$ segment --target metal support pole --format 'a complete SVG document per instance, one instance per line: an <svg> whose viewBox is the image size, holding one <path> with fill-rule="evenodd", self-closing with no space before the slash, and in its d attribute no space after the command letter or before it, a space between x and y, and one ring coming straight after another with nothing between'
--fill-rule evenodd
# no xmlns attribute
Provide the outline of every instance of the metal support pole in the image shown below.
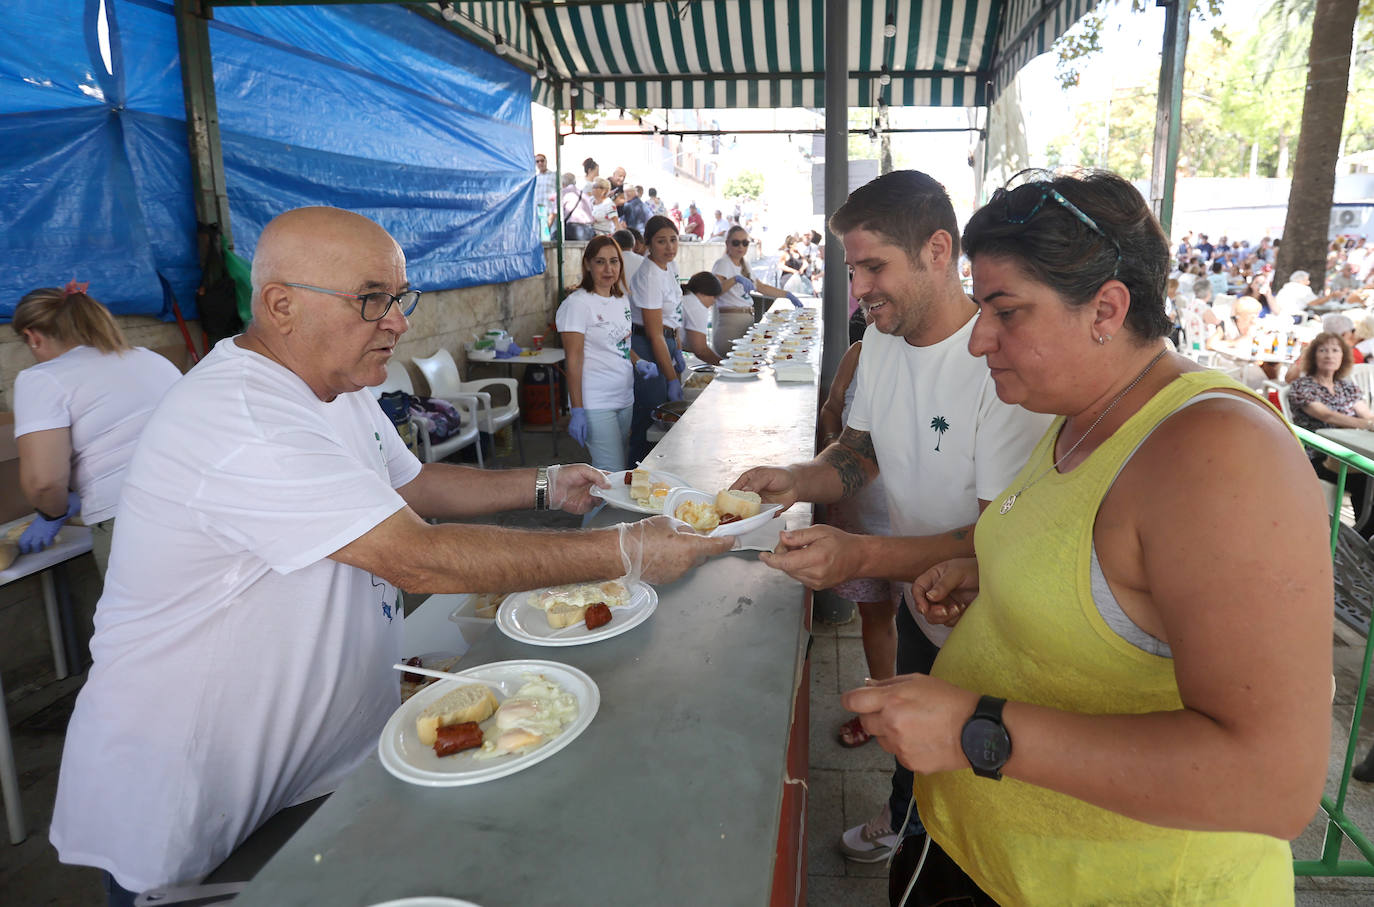
<svg viewBox="0 0 1374 907"><path fill-rule="evenodd" d="M843 0L826 0L825 15L825 143L824 204L827 217L846 201L848 194L848 3ZM819 388L829 388L840 360L848 347L848 282L844 248L840 239L827 229L825 233L825 265L822 309L824 317L824 341Z"/></svg>
<svg viewBox="0 0 1374 907"><path fill-rule="evenodd" d="M1179 151L1181 124L1181 108L1188 37L1189 5L1181 0L1161 0L1160 5L1167 6L1157 101L1157 116L1153 149L1150 194L1151 206L1167 237L1173 239L1171 225L1174 203L1175 178Z"/></svg>
<svg viewBox="0 0 1374 907"><path fill-rule="evenodd" d="M217 224L231 250L233 245L214 85L208 22L212 15L208 2L201 0L175 0L175 13L193 181L193 190L197 220L202 223Z"/></svg>
<svg viewBox="0 0 1374 907"><path fill-rule="evenodd" d="M564 266L565 241L564 232L564 214L562 210L562 172L561 161L562 137L560 121L561 111L556 101L553 110L554 115L555 149L555 175L556 197L555 203L556 221L555 233L553 237L556 247L556 262L557 284L555 295L561 294L565 287Z"/></svg>

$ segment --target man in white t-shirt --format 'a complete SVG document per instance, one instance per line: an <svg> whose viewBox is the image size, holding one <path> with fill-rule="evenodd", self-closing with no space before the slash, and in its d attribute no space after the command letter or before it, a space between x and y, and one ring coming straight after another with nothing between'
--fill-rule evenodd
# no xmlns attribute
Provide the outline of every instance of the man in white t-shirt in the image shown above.
<svg viewBox="0 0 1374 907"><path fill-rule="evenodd" d="M724 240L729 231L731 225L730 221L725 218L719 209L714 212L715 218L711 233L708 238L712 241L719 240Z"/></svg>
<svg viewBox="0 0 1374 907"><path fill-rule="evenodd" d="M864 336L856 380L859 386L842 436L809 462L784 467L759 467L745 472L733 486L758 491L767 502L789 506L798 501L830 503L851 497L881 473L888 498L891 536L859 536L821 525L782 534L777 551L760 555L760 559L818 590L858 576L902 581L907 607L897 609L897 673L927 672L949 631L914 613L908 581L947 558L973 556L972 526L983 508L1011 482L1050 423L1050 417L1001 402L985 360L967 349L978 308L963 291L958 272L959 230L950 200L939 182L918 171L893 171L857 189L830 219L830 229L843 238L854 293L873 319ZM890 802L874 820L845 832L840 848L848 858L861 862L882 861L900 841L902 820L910 803L911 773L897 764Z"/></svg>
<svg viewBox="0 0 1374 907"><path fill-rule="evenodd" d="M666 518L640 528L552 533L450 523L431 525L425 518L460 518L515 508L591 509L590 486L606 484L588 465L497 472L416 461L366 388L379 384L419 294L409 288L403 251L381 227L359 215L330 208L306 208L282 214L263 229L253 261L253 319L246 333L223 341L170 391L147 424L127 472L105 590L96 609L91 670L68 728L50 837L63 861L104 869L113 898L206 875L273 813L328 793L373 750L384 723L400 703L398 676L390 667L402 654L396 588L432 592L503 591L621 576L633 570L662 582L727 545L669 531Z"/></svg>
<svg viewBox="0 0 1374 907"><path fill-rule="evenodd" d="M1326 301L1333 297L1335 293L1328 293L1319 297L1310 289L1310 274L1303 270L1295 270L1290 274L1287 283L1275 294L1272 308L1277 315L1292 317L1295 321L1304 316L1308 308Z"/></svg>

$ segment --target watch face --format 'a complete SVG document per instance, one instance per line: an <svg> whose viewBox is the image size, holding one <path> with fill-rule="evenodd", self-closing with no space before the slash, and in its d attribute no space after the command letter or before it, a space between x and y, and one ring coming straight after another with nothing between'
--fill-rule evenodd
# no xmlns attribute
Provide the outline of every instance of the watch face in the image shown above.
<svg viewBox="0 0 1374 907"><path fill-rule="evenodd" d="M966 723L962 732L961 741L963 752L973 768L978 771L995 772L1005 764L1010 754L1010 738L1004 727L991 719L976 717Z"/></svg>

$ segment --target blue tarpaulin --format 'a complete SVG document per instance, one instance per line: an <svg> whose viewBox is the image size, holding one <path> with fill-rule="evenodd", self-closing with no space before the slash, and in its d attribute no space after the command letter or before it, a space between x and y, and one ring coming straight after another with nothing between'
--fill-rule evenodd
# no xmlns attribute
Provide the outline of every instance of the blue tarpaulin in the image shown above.
<svg viewBox="0 0 1374 907"><path fill-rule="evenodd" d="M332 204L365 214L385 226L405 249L412 285L437 289L513 280L543 272L544 260L534 222L529 80L525 74L401 7L217 8L210 33L226 180L236 249L249 257L264 223L283 210L303 205ZM101 1L5 0L0 29L0 320L7 320L24 291L77 278L91 282L91 293L118 313L168 316L157 274L167 276L187 317L194 317L194 289L199 279L184 102L172 5L161 0L105 0L110 66L105 68L99 35Z"/></svg>

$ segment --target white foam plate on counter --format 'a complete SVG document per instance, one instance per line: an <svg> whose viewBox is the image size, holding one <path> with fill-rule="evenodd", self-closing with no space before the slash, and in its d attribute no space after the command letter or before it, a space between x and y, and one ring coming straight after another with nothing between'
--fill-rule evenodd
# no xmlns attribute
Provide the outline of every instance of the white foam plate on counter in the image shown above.
<svg viewBox="0 0 1374 907"><path fill-rule="evenodd" d="M514 774L553 756L577 738L591 722L600 706L599 688L586 673L569 665L543 660L513 660L487 664L455 673L462 680L442 680L423 689L398 708L385 725L378 743L379 759L388 772L403 781L421 786L444 787L477 784ZM420 743L415 720L427 705L464 683L482 683L491 687L499 702L509 698L525 683L527 674L539 674L555 682L578 699L578 716L556 736L539 746L523 752L479 760L474 749L441 758L435 755L433 747ZM484 732L491 733L494 728L494 718L482 722Z"/></svg>
<svg viewBox="0 0 1374 907"><path fill-rule="evenodd" d="M643 582L637 582L630 587L631 599L627 605L610 609L612 617L611 622L589 631L583 622L564 628L554 628L549 625L545 612L529 603L532 596L541 590L514 593L506 599L498 611L497 626L503 634L516 641L543 646L570 646L587 644L622 634L647 620L653 613L658 603L658 595L652 587Z"/></svg>

